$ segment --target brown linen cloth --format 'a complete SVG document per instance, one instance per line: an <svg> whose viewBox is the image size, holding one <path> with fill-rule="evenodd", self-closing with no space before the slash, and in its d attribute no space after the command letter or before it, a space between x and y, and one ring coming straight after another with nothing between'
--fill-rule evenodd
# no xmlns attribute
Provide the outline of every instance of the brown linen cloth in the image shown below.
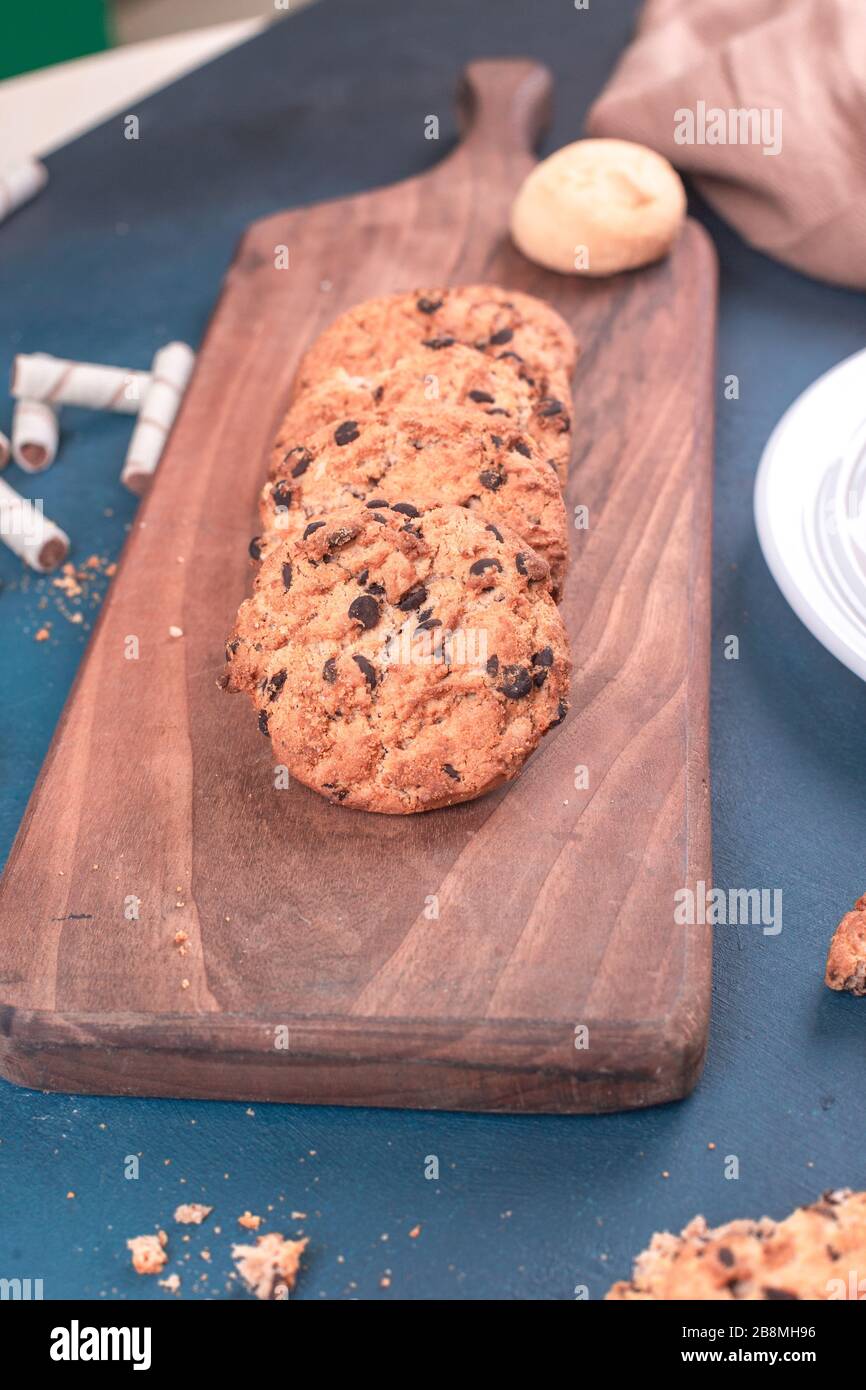
<svg viewBox="0 0 866 1390"><path fill-rule="evenodd" d="M588 117L589 134L635 140L661 152L692 180L704 198L753 245L801 271L838 284L866 289L866 0L647 0L636 36ZM704 111L755 108L765 112L765 143L677 143L674 130L684 130L683 108L697 113L696 133L701 132L700 102ZM774 119L782 141L778 154L764 154Z"/></svg>

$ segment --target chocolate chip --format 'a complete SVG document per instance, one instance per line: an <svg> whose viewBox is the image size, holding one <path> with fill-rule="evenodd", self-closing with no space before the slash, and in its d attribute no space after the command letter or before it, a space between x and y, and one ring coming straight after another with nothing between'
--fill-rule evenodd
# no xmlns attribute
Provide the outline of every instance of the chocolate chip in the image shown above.
<svg viewBox="0 0 866 1390"><path fill-rule="evenodd" d="M385 589L381 583L373 582L367 586L367 593L378 596L384 595Z"/></svg>
<svg viewBox="0 0 866 1390"><path fill-rule="evenodd" d="M365 594L354 599L349 608L348 614L351 619L360 623L362 627L369 630L375 627L380 622L381 612L378 604L374 598Z"/></svg>
<svg viewBox="0 0 866 1390"><path fill-rule="evenodd" d="M293 579L293 568L291 562L287 561L282 564L282 576L284 588L286 590L290 589Z"/></svg>
<svg viewBox="0 0 866 1390"><path fill-rule="evenodd" d="M735 1257L732 1251L728 1247L722 1246L718 1250L718 1256L720 1263L729 1268L734 1266L735 1262Z"/></svg>
<svg viewBox="0 0 866 1390"><path fill-rule="evenodd" d="M308 524L303 533L302 539L306 539L316 531L325 525L325 521L315 521Z"/></svg>
<svg viewBox="0 0 866 1390"><path fill-rule="evenodd" d="M306 471L313 459L311 452L305 448L300 446L292 450L286 460L292 455L297 455L297 460L293 465L291 469L291 475L296 478L302 476Z"/></svg>
<svg viewBox="0 0 866 1390"><path fill-rule="evenodd" d="M507 351L497 355L497 360L506 360L511 359L522 365L524 360L519 354L512 350Z"/></svg>
<svg viewBox="0 0 866 1390"><path fill-rule="evenodd" d="M396 605L401 611L410 612L419 609L423 604L427 597L427 590L423 585L419 585L406 592Z"/></svg>
<svg viewBox="0 0 866 1390"><path fill-rule="evenodd" d="M266 686L271 702L275 699L283 687L287 677L287 669L282 669L277 672L267 681Z"/></svg>
<svg viewBox="0 0 866 1390"><path fill-rule="evenodd" d="M322 678L328 683L334 684L337 678L336 659L332 657L325 661L322 671Z"/></svg>
<svg viewBox="0 0 866 1390"><path fill-rule="evenodd" d="M258 561L261 557L261 550L262 536L257 536L252 538L249 544L249 553L253 560Z"/></svg>
<svg viewBox="0 0 866 1390"><path fill-rule="evenodd" d="M423 340L423 346L435 350L446 348L454 345L456 341L453 337L446 336Z"/></svg>
<svg viewBox="0 0 866 1390"><path fill-rule="evenodd" d="M799 1295L795 1293L783 1289L770 1286L764 1286L762 1291L766 1300L788 1300L799 1301Z"/></svg>
<svg viewBox="0 0 866 1390"><path fill-rule="evenodd" d="M311 462L313 457L309 450L299 444L286 452L283 457L283 463L287 465L293 460L290 470L293 477L301 476L306 470Z"/></svg>
<svg viewBox="0 0 866 1390"><path fill-rule="evenodd" d="M259 712L258 719L258 726L261 733L269 738L269 730L268 726L269 718L267 711L263 710Z"/></svg>
<svg viewBox="0 0 866 1390"><path fill-rule="evenodd" d="M421 632L432 630L443 625L441 620L434 618L427 618L420 622L416 628L413 635L416 635Z"/></svg>
<svg viewBox="0 0 866 1390"><path fill-rule="evenodd" d="M439 309L442 305L444 301L441 299L435 300L423 297L416 302L416 307L420 312L430 315Z"/></svg>
<svg viewBox="0 0 866 1390"><path fill-rule="evenodd" d="M364 568L356 577L358 585L363 587L367 582L369 572L367 568Z"/></svg>
<svg viewBox="0 0 866 1390"><path fill-rule="evenodd" d="M540 688L545 682L549 674L548 670L543 669L536 672L533 676L533 683L536 688Z"/></svg>
<svg viewBox="0 0 866 1390"><path fill-rule="evenodd" d="M486 670L488 676L495 678L499 669L499 663L497 655L494 655L487 659Z"/></svg>
<svg viewBox="0 0 866 1390"><path fill-rule="evenodd" d="M532 453L530 448L522 439L516 439L512 441L511 448L526 458L532 458Z"/></svg>
<svg viewBox="0 0 866 1390"><path fill-rule="evenodd" d="M470 390L467 397L475 403L495 404L495 397L487 392L480 390Z"/></svg>
<svg viewBox="0 0 866 1390"><path fill-rule="evenodd" d="M491 523L487 523L485 529L491 532L500 543L503 543L503 536L496 526Z"/></svg>
<svg viewBox="0 0 866 1390"><path fill-rule="evenodd" d="M446 763L442 765L443 772L452 779L457 781L462 780L460 775L450 763Z"/></svg>
<svg viewBox="0 0 866 1390"><path fill-rule="evenodd" d="M485 413L489 416L496 416L509 417L511 412L503 408L492 408Z"/></svg>
<svg viewBox="0 0 866 1390"><path fill-rule="evenodd" d="M500 448L503 443L502 437L496 434L492 434L491 439L496 448Z"/></svg>
<svg viewBox="0 0 866 1390"><path fill-rule="evenodd" d="M380 404L384 394L384 386L380 384L373 392L373 398L375 403Z"/></svg>
<svg viewBox="0 0 866 1390"><path fill-rule="evenodd" d="M547 667L552 667L554 658L551 646L547 646L533 654L531 659L534 666Z"/></svg>
<svg viewBox="0 0 866 1390"><path fill-rule="evenodd" d="M502 566L500 561L494 557L484 557L474 562L470 567L470 575L480 575L489 569L494 568L497 572L502 572Z"/></svg>
<svg viewBox="0 0 866 1390"><path fill-rule="evenodd" d="M377 682L377 677L375 669L369 660L362 655L354 655L352 658L358 666L371 689L375 689Z"/></svg>
<svg viewBox="0 0 866 1390"><path fill-rule="evenodd" d="M357 427L357 422L353 420L346 420L339 425L334 433L334 437L335 443L339 446L343 446L352 442L358 438L360 433Z"/></svg>
<svg viewBox="0 0 866 1390"><path fill-rule="evenodd" d="M371 512L372 519L381 524L387 525L387 518L379 512Z"/></svg>
<svg viewBox="0 0 866 1390"><path fill-rule="evenodd" d="M234 638L226 644L225 655L226 653L226 660L229 661L237 651L240 643L240 638Z"/></svg>
<svg viewBox="0 0 866 1390"><path fill-rule="evenodd" d="M391 510L405 515L412 518L417 518L420 514L419 510L411 504L404 502L400 502L391 506Z"/></svg>
<svg viewBox="0 0 866 1390"><path fill-rule="evenodd" d="M560 700L557 712L557 716L547 728L551 729L561 724L564 720L568 711L568 706L564 700Z"/></svg>
<svg viewBox="0 0 866 1390"><path fill-rule="evenodd" d="M527 668L515 664L504 666L502 673L503 681L497 688L508 698L517 700L523 698L529 694L533 687L532 678Z"/></svg>
<svg viewBox="0 0 866 1390"><path fill-rule="evenodd" d="M498 472L491 470L483 470L479 475L479 480L486 489L496 492L505 480L505 476Z"/></svg>
<svg viewBox="0 0 866 1390"><path fill-rule="evenodd" d="M515 561L517 570L521 575L525 575L528 573L525 555L521 552L519 552L516 557Z"/></svg>
<svg viewBox="0 0 866 1390"><path fill-rule="evenodd" d="M563 409L563 403L554 397L544 397L539 402L537 408L537 414L543 417L550 417L562 413Z"/></svg>
<svg viewBox="0 0 866 1390"><path fill-rule="evenodd" d="M513 330L510 328L504 328L491 335L489 341L490 345L495 346L503 345L511 341L513 337Z"/></svg>
<svg viewBox="0 0 866 1390"><path fill-rule="evenodd" d="M419 621L424 622L433 614L433 607L429 606L418 614Z"/></svg>
<svg viewBox="0 0 866 1390"><path fill-rule="evenodd" d="M388 500L378 499L366 501L365 506L369 509L373 509L382 507L387 508L389 505Z"/></svg>
<svg viewBox="0 0 866 1390"><path fill-rule="evenodd" d="M282 508L289 508L292 504L293 494L291 486L288 481L283 478L274 483L272 490L272 499L275 506Z"/></svg>

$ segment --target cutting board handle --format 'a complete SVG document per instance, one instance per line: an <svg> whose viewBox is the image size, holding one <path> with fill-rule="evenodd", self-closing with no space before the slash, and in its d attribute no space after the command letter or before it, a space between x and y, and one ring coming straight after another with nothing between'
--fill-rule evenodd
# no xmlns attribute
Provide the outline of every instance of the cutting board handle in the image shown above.
<svg viewBox="0 0 866 1390"><path fill-rule="evenodd" d="M456 97L458 116L463 136L461 150L475 159L486 152L507 157L522 156L532 161L535 147L541 135L550 123L552 108L553 77L548 68L537 62L526 60L475 60L464 69L459 80Z"/></svg>

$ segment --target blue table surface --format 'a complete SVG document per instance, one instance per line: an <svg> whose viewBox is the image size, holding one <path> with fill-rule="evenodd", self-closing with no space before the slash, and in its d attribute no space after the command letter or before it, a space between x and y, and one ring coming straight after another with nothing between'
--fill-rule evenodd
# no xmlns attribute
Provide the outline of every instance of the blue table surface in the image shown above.
<svg viewBox="0 0 866 1390"><path fill-rule="evenodd" d="M166 1298L169 1294L131 1272L125 1238L165 1226L186 1299L243 1296L227 1280L237 1215L248 1208L285 1233L303 1229L312 1239L297 1298L571 1299L580 1285L598 1299L658 1228L678 1229L698 1211L714 1223L742 1215L781 1215L830 1186L864 1186L863 1100L866 1004L822 987L825 947L837 918L866 887L866 695L863 684L819 646L788 608L762 561L751 515L753 481L762 446L783 409L819 374L864 344L865 298L807 280L752 251L699 203L694 210L714 236L721 264L716 461L712 706L713 811L716 885L783 889L783 932L771 937L752 926L717 929L713 1024L706 1073L693 1096L680 1104L606 1117L517 1117L43 1095L0 1083L0 1277L43 1277L46 1298ZM579 11L563 0L436 0L324 0L147 100L134 103L141 139L125 140L122 114L50 158L47 191L0 227L0 375L20 350L142 367L169 337L198 343L240 231L256 216L393 181L431 165L456 139L451 89L461 64L477 56L533 55L548 63L557 77L557 110L544 152L579 136L585 112L628 38L638 6L629 2ZM25 574L11 552L0 550L0 856L6 857L85 646L109 561L118 556L137 505L117 481L131 424L127 418L66 410L60 462L41 478L7 475L72 534L75 560L102 557L76 625L52 580ZM185 1242L171 1215L179 1201L212 1203L215 1214ZM720 384L729 372L740 378L739 400L724 400ZM424 140L424 117L440 115L440 143ZM739 660L723 659L725 635L739 635ZM127 1155L140 1155L138 1177L128 1177ZM425 1176L429 1155L438 1157L439 1178ZM8 429L11 403L0 406L0 426Z"/></svg>

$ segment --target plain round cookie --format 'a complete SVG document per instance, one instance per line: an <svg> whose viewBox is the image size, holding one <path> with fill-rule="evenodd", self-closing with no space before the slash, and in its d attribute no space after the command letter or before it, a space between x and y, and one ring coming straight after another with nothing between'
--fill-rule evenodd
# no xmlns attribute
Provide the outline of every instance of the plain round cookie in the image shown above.
<svg viewBox="0 0 866 1390"><path fill-rule="evenodd" d="M457 342L443 349L420 348L384 371L352 376L342 367L297 398L282 423L272 450L270 476L279 476L283 471L282 461L288 453L325 425L358 419L372 411L440 404L460 405L526 431L555 468L562 483L566 483L571 449L571 391L565 370L556 369L545 375L543 395L537 385L531 384L512 361L495 359Z"/></svg>
<svg viewBox="0 0 866 1390"><path fill-rule="evenodd" d="M289 452L287 474L267 483L260 497L260 514L264 535L255 539L252 550L260 557L281 539L296 539L311 521L357 501L387 507L411 500L415 508L425 509L443 504L469 507L494 525L512 529L549 564L554 595L561 594L568 558L567 515L555 472L537 453L536 442L498 418L490 420L464 407L430 404L420 408L373 413L326 427L310 436L304 449Z"/></svg>
<svg viewBox="0 0 866 1390"><path fill-rule="evenodd" d="M247 692L257 713L260 730L272 740L273 759L305 784L343 806L391 814L421 811L471 799L516 776L543 736L565 717L570 666L566 633L548 588L548 566L511 532L498 531L462 507L441 507L411 517L400 511L376 512L356 504L308 527L305 539L284 542L266 557L258 573L253 596L242 604L227 650L227 690Z"/></svg>
<svg viewBox="0 0 866 1390"><path fill-rule="evenodd" d="M681 229L686 209L686 194L679 175L662 155L640 144L614 139L585 139L567 145L536 166L523 182L512 206L511 229L514 242L526 257L547 268L561 273L602 276L645 265L666 255Z"/></svg>
<svg viewBox="0 0 866 1390"><path fill-rule="evenodd" d="M493 285L418 290L365 301L340 316L318 337L301 360L294 383L292 400L341 368L351 376L385 370L424 345L433 351L459 343L516 365L545 396L547 376L564 371L569 378L576 363L577 347L573 333L560 315L545 302L527 294Z"/></svg>

